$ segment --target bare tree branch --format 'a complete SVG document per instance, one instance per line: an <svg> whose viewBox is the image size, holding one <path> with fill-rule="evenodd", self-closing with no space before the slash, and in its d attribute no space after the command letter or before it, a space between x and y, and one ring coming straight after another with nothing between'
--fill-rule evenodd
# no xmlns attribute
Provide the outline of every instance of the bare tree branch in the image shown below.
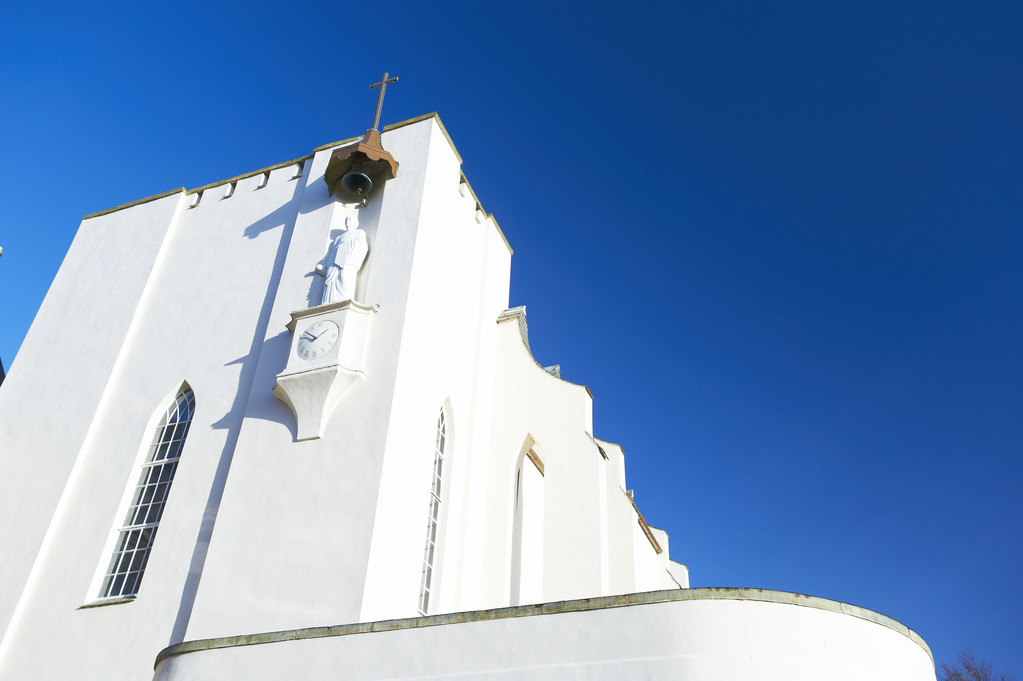
<svg viewBox="0 0 1023 681"><path fill-rule="evenodd" d="M942 663L937 677L938 681L1015 681L1015 677L1010 674L1004 674L995 675L991 664L977 658L972 648L968 647L959 653L956 664L950 665Z"/></svg>

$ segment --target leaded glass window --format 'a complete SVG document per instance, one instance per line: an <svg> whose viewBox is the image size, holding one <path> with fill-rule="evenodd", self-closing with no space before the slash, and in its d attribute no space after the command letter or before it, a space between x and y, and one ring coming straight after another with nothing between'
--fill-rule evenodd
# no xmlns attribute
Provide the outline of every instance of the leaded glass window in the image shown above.
<svg viewBox="0 0 1023 681"><path fill-rule="evenodd" d="M444 411L442 407L437 420L434 454L434 461L430 501L428 513L426 537L419 604L419 612L424 615L428 613L432 589L432 583L436 553L438 528L442 496L443 474L443 468L446 444L446 423Z"/></svg>
<svg viewBox="0 0 1023 681"><path fill-rule="evenodd" d="M194 393L186 384L166 410L153 436L125 517L119 530L113 554L104 575L100 598L130 597L137 594L150 554L195 408Z"/></svg>

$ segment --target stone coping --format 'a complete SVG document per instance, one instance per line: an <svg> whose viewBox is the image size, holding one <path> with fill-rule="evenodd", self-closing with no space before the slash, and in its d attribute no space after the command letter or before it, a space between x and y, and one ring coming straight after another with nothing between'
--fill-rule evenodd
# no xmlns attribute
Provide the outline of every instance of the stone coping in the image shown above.
<svg viewBox="0 0 1023 681"><path fill-rule="evenodd" d="M162 193L123 204L107 209L88 214L82 217L82 221L113 213L125 209L157 200L175 194L186 194L187 190L183 187L167 191Z"/></svg>
<svg viewBox="0 0 1023 681"><path fill-rule="evenodd" d="M186 653L299 640L477 622L531 616L590 611L603 609L681 601L724 600L753 601L794 605L828 611L860 618L888 628L907 637L925 651L933 664L933 655L924 640L914 631L890 617L855 605L797 593L751 588L710 588L675 589L520 606L361 623L306 628L255 634L230 636L181 642L163 649L156 657L154 669L164 660Z"/></svg>
<svg viewBox="0 0 1023 681"><path fill-rule="evenodd" d="M591 399L595 399L589 387L566 380L559 375L555 376L546 370L546 368L536 360L532 353L528 338L528 325L525 306L517 306L517 307L505 309L497 318L496 323L500 324L513 320L517 321L522 342L528 356L541 371L548 376L562 383L583 388Z"/></svg>

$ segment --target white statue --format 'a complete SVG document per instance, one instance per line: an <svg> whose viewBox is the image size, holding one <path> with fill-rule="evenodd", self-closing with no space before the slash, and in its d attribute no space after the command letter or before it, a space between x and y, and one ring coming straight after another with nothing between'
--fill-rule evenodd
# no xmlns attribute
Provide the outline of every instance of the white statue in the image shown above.
<svg viewBox="0 0 1023 681"><path fill-rule="evenodd" d="M331 256L325 271L316 270L324 275L324 286L321 304L350 300L355 294L357 275L368 253L368 245L365 232L359 229L357 215L353 214L346 217L345 223L346 230L333 240L331 251Z"/></svg>

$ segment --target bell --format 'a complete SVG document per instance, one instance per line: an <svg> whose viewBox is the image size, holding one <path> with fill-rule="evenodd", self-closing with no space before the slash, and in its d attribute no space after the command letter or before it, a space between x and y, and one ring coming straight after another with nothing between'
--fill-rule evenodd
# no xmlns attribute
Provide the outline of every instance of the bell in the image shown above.
<svg viewBox="0 0 1023 681"><path fill-rule="evenodd" d="M352 169L345 173L341 179L341 185L349 193L361 198L365 197L372 191L373 185L371 178L360 169Z"/></svg>

